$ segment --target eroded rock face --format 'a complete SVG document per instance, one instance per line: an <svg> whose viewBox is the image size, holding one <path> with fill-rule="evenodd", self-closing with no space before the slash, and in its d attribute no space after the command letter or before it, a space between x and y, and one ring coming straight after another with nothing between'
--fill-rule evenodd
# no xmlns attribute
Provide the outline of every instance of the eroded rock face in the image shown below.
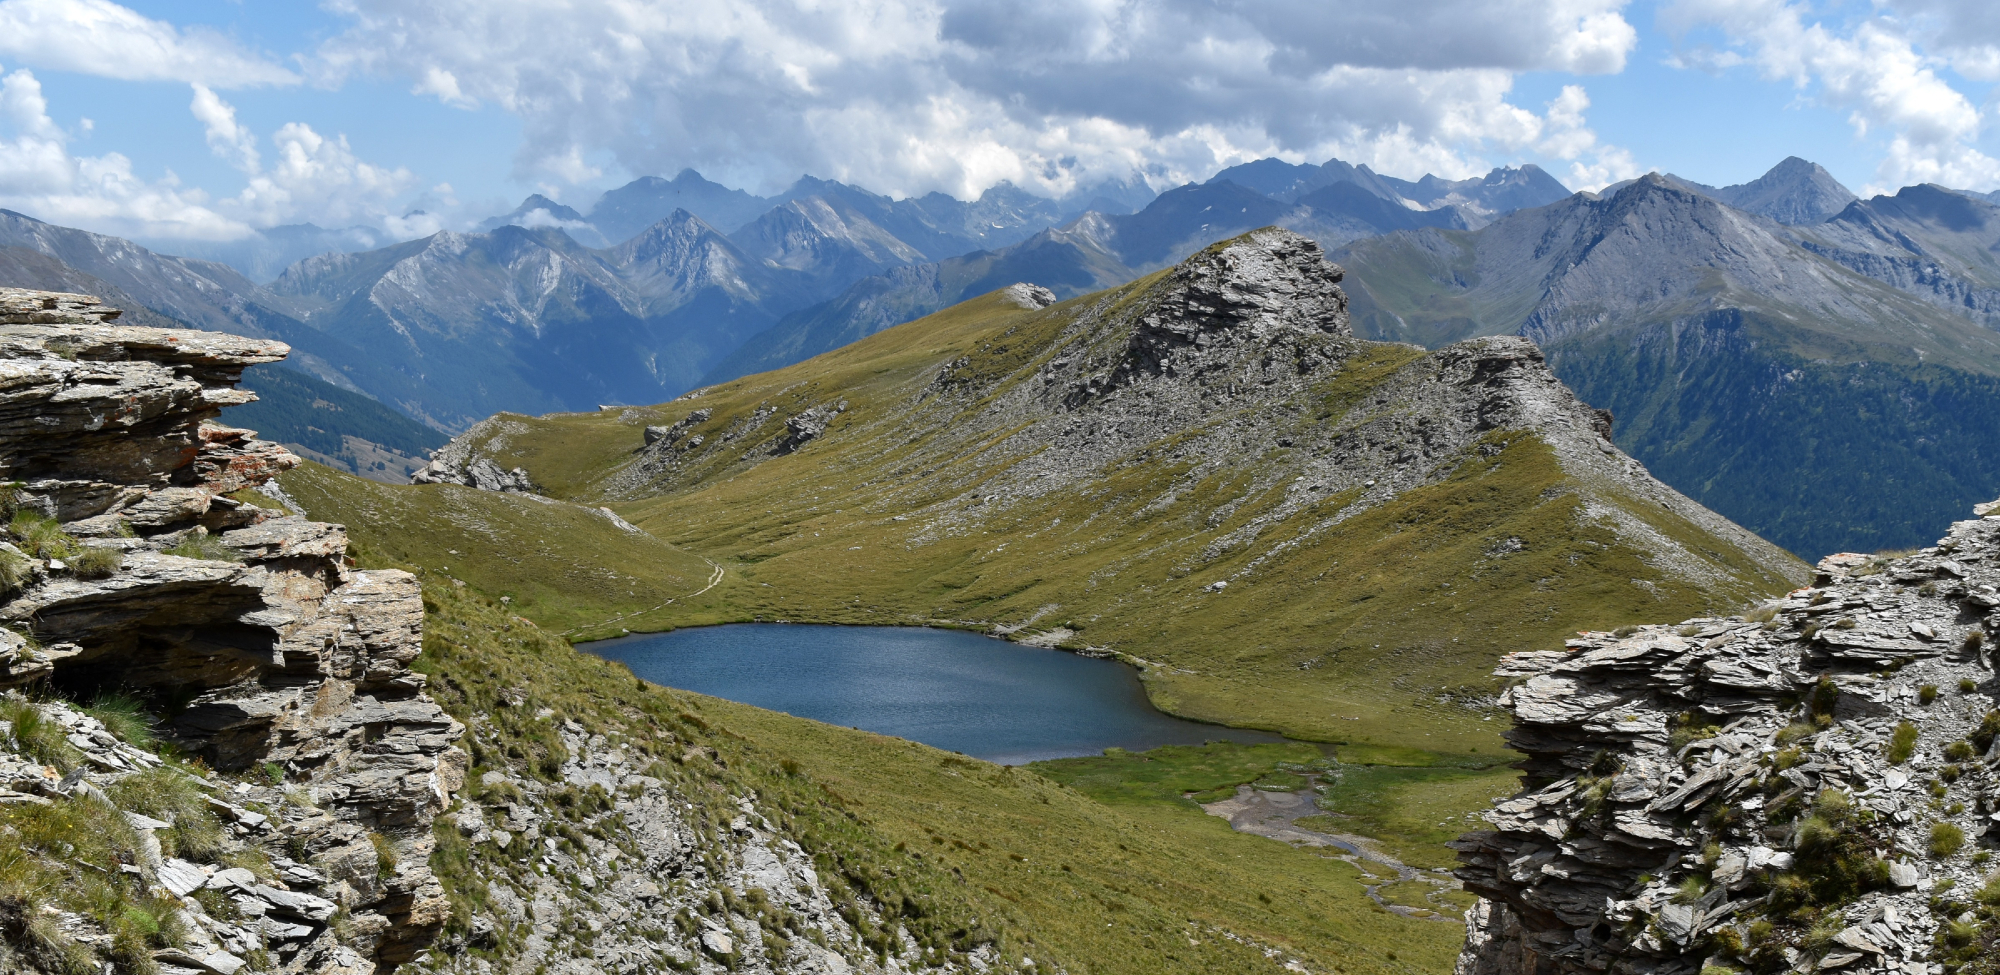
<svg viewBox="0 0 2000 975"><path fill-rule="evenodd" d="M0 290L0 479L19 482L12 504L60 523L59 550L3 552L19 581L0 596L0 688L40 682L73 697L120 689L176 706L161 732L223 773L274 764L307 789L322 815L272 841L310 859L323 883L303 882L296 895L328 898L346 911L349 948L376 966L393 967L430 942L449 913L441 888L424 863L432 846L430 824L462 781L466 757L452 744L464 730L423 693L424 677L407 669L422 647L423 606L417 580L403 572L348 569L344 530L286 514L273 503L240 493L299 463L282 447L214 422L222 407L254 398L233 386L248 365L278 361L290 351L280 343L195 331L125 327L89 296ZM338 881L338 861L361 848L374 865L378 838L398 852L395 875L359 885ZM332 930L318 923L293 926L269 947L305 971L326 954L302 948Z"/></svg>
<svg viewBox="0 0 2000 975"><path fill-rule="evenodd" d="M1599 972L1694 973L1712 965L1754 971L1862 971L1936 975L1993 955L2000 935L2000 878L1989 862L2000 831L2000 734L1991 637L2000 627L2000 511L1982 505L1979 519L1957 523L1938 545L1905 558L1839 554L1822 561L1815 582L1747 617L1710 618L1573 638L1564 650L1512 655L1498 673L1515 683L1500 701L1515 713L1509 740L1526 755L1524 791L1486 814L1494 829L1461 838L1459 877L1485 900L1471 913L1459 975L1546 975Z"/></svg>

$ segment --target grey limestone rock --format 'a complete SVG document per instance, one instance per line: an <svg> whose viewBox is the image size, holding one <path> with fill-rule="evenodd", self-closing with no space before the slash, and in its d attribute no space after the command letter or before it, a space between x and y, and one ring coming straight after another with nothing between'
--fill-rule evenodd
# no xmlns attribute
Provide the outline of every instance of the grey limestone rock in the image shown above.
<svg viewBox="0 0 2000 975"><path fill-rule="evenodd" d="M115 570L88 574L14 550L8 556L27 566L0 597L0 688L38 680L75 696L113 689L186 701L159 732L225 774L271 763L312 784L321 813L301 822L283 822L218 799L210 803L238 828L317 859L359 842L375 857L364 835L372 830L401 848L406 865L388 883L336 888L313 867L296 863L292 888L260 887L243 892L264 915L283 918L289 971L385 970L409 959L436 935L449 911L440 886L423 864L432 843L430 825L461 781L467 759L453 745L463 729L422 693L423 679L407 667L421 649L423 609L416 579L403 572L350 570L344 529L275 513L228 496L299 463L283 448L214 421L222 407L252 398L233 387L245 366L284 358L283 344L198 331L120 326L92 297L0 289L0 479L18 482L14 504L58 520L69 534L123 553ZM73 733L94 767L115 772L143 766L147 752ZM339 908L366 937L339 944L326 922ZM192 883L200 866L175 861L160 874L170 888ZM58 705L46 705L52 718L79 728L95 722ZM34 644L12 629L32 627ZM176 547L205 538L205 549Z"/></svg>
<svg viewBox="0 0 2000 975"><path fill-rule="evenodd" d="M1499 701L1515 718L1507 737L1524 756L1524 790L1487 813L1490 830L1461 837L1459 878L1484 900L1471 913L1457 975L1694 973L1707 966L1936 973L1938 935L1996 875L1974 854L2000 840L2000 743L1987 741L2000 726L1987 648L1999 624L2000 556L2000 507L1982 506L1982 517L1957 523L1936 546L1905 557L1840 554L1821 561L1814 585L1792 591L1753 614L1579 635L1564 650L1514 654L1497 671L1512 684ZM1820 887L1813 910L1846 924L1828 943L1812 935L1795 902L1836 856L1860 865L1859 885ZM1802 824L1813 809L1834 808L1847 847L1814 846ZM1915 734L1908 757L1891 754L1890 741L1905 726ZM1939 831L1968 838L1962 849L1932 843Z"/></svg>

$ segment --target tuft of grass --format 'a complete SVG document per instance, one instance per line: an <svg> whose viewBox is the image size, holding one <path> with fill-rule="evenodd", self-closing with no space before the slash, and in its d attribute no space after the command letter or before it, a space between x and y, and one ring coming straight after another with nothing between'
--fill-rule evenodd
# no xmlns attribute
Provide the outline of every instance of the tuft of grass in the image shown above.
<svg viewBox="0 0 2000 975"><path fill-rule="evenodd" d="M1976 751L1983 754L1991 749L1996 739L2000 737L2000 710L1990 710L1984 717L1980 726L1968 739L1973 745Z"/></svg>
<svg viewBox="0 0 2000 975"><path fill-rule="evenodd" d="M1976 681L1970 678L1961 678L1958 684L1958 690L1960 694L1971 694L1976 692L1978 685Z"/></svg>
<svg viewBox="0 0 2000 975"><path fill-rule="evenodd" d="M83 762L82 753L68 742L65 728L47 716L38 704L24 698L10 696L0 700L0 720L10 723L12 738L18 750L29 758L67 773Z"/></svg>
<svg viewBox="0 0 2000 975"><path fill-rule="evenodd" d="M20 588L31 578L31 561L10 547L5 549L0 549L0 592L11 592Z"/></svg>
<svg viewBox="0 0 2000 975"><path fill-rule="evenodd" d="M222 544L220 540L202 530L197 529L189 533L180 542L162 551L166 554L184 558L210 561L243 562L242 554Z"/></svg>
<svg viewBox="0 0 2000 975"><path fill-rule="evenodd" d="M1924 684L1919 687L1918 697L1921 704L1927 706L1931 704L1936 700L1938 693L1938 687L1934 684Z"/></svg>
<svg viewBox="0 0 2000 975"><path fill-rule="evenodd" d="M108 577L123 569L125 556L122 550L103 546L83 546L66 562L74 574L81 578L92 579Z"/></svg>
<svg viewBox="0 0 2000 975"><path fill-rule="evenodd" d="M131 694L113 691L99 693L82 711L101 722L112 735L129 744L142 748L151 749L159 742L155 730L155 720L146 708L144 702Z"/></svg>
<svg viewBox="0 0 2000 975"><path fill-rule="evenodd" d="M1892 764L1900 765L1908 761L1914 753L1918 739L1918 728L1906 720L1897 724L1892 733L1889 741L1884 747L1884 756Z"/></svg>
<svg viewBox="0 0 2000 975"><path fill-rule="evenodd" d="M1809 722L1799 721L1794 721L1779 731L1775 738L1775 743L1782 747L1788 746L1818 733L1819 729Z"/></svg>
<svg viewBox="0 0 2000 975"><path fill-rule="evenodd" d="M190 860L212 860L223 853L224 827L207 806L207 792L191 775L169 764L127 776L108 786L105 791L121 806L170 823L171 827L158 833L164 851Z"/></svg>
<svg viewBox="0 0 2000 975"><path fill-rule="evenodd" d="M1966 839L1963 829L1955 824L1948 822L1939 822L1932 825L1929 833L1928 850L1933 859L1942 860L1950 858L1962 849Z"/></svg>
<svg viewBox="0 0 2000 975"><path fill-rule="evenodd" d="M1968 761L1976 754L1972 745L1969 741L1960 740L1948 744L1944 750L1944 756L1949 762L1960 763Z"/></svg>
<svg viewBox="0 0 2000 975"><path fill-rule="evenodd" d="M377 870L378 879L387 880L395 875L399 860L396 850L389 839L380 833L371 831L368 835L370 841L376 852Z"/></svg>
<svg viewBox="0 0 2000 975"><path fill-rule="evenodd" d="M66 534L55 519L27 510L19 510L14 513L7 530L22 550L32 557L39 559L68 559L76 553L79 547L75 539Z"/></svg>

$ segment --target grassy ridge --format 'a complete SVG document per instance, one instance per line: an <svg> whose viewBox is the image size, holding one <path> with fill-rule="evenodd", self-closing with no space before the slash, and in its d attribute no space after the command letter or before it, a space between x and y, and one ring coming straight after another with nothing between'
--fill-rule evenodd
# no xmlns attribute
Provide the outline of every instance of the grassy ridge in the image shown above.
<svg viewBox="0 0 2000 975"><path fill-rule="evenodd" d="M714 572L705 560L646 535L622 531L599 511L578 505L448 485L388 485L356 477L309 462L281 476L280 485L317 520L344 524L353 540L381 557L459 579L494 597L507 597L511 609L557 631L581 627L618 632L617 619L699 591Z"/></svg>
<svg viewBox="0 0 2000 975"><path fill-rule="evenodd" d="M690 741L716 748L723 767L659 764L711 818L724 823L734 813L727 796L754 791L786 832L814 855L822 874L848 884L871 884L879 900L921 902L937 924L962 926L976 916L1009 958L1031 955L1078 975L1274 972L1290 957L1317 971L1367 975L1448 972L1462 934L1456 926L1401 918L1368 901L1351 866L1232 830L1186 803L1103 803L1028 770L1004 768L897 739L844 729L637 682L627 670L575 650L540 628L520 624L499 603L424 571L429 626L419 667L448 711L505 735L517 757L480 749L470 781L501 762L526 772L553 767L551 722L529 717L546 708L643 751L672 756ZM485 896L483 876L504 866L469 848L442 819L441 847L434 861L461 913ZM528 689L528 707L498 708L497 697L508 686ZM388 561L363 549L368 565Z"/></svg>

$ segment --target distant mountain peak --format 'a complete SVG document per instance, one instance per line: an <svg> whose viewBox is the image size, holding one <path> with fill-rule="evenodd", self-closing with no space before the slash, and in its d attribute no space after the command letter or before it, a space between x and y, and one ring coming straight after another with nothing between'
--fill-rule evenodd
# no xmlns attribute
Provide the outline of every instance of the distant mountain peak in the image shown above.
<svg viewBox="0 0 2000 975"><path fill-rule="evenodd" d="M492 232L502 227L512 226L530 229L559 228L583 245L593 247L605 247L610 243L603 233L576 210L538 193L530 195L510 213L481 222L475 229L479 232Z"/></svg>
<svg viewBox="0 0 2000 975"><path fill-rule="evenodd" d="M1789 156L1758 178L1743 184L1711 190L1709 195L1736 208L1761 215L1788 225L1807 225L1821 223L1841 212L1858 198L1820 165L1796 156Z"/></svg>

